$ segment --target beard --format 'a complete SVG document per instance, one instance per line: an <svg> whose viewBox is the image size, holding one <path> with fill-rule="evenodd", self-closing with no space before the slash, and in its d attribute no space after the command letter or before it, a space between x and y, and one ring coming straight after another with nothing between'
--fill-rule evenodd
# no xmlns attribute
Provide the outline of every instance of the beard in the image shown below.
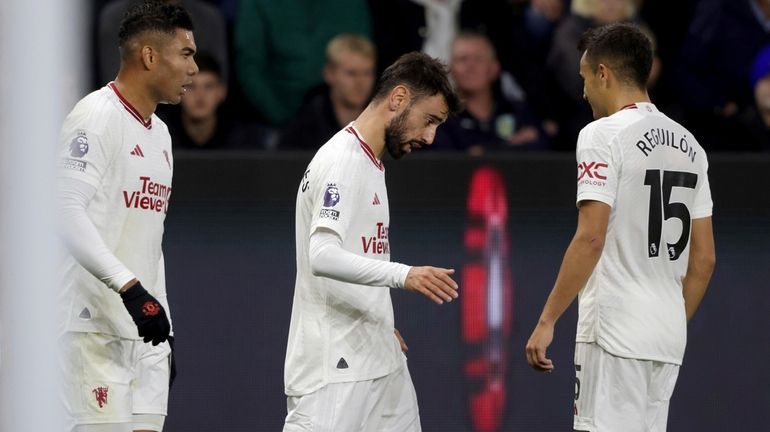
<svg viewBox="0 0 770 432"><path fill-rule="evenodd" d="M401 114L391 120L385 129L385 146L388 152L393 159L399 159L404 156L405 153L403 147L408 141L406 137L406 125L408 116L410 109L408 106Z"/></svg>

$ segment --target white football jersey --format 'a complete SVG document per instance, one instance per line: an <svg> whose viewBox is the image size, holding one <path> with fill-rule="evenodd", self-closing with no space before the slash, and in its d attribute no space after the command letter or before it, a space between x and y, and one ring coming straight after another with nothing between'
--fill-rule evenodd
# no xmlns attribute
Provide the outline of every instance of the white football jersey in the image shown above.
<svg viewBox="0 0 770 432"><path fill-rule="evenodd" d="M309 259L309 243L311 234L319 228L331 229L341 237L343 250L369 258L390 261L389 234L389 208L383 166L352 124L336 134L320 148L308 166L300 183L296 203L296 247L297 273L285 366L285 393L291 397L311 393L329 383L369 380L387 375L398 369L402 361L400 347L394 335L394 318L389 288L351 284L312 275Z"/></svg>
<svg viewBox="0 0 770 432"><path fill-rule="evenodd" d="M166 126L154 113L149 121L145 122L137 110L120 95L115 85L111 83L81 99L65 119L61 132L62 152L57 174L61 178L70 178L85 182L97 190L86 211L109 250L133 273L142 284L163 306L170 319L165 283L165 274L161 245L171 188L173 165L170 136ZM63 331L99 332L138 340L137 328L122 303L121 297L84 268L71 256L67 256L63 266L64 275L61 305L65 318Z"/></svg>
<svg viewBox="0 0 770 432"><path fill-rule="evenodd" d="M687 271L692 220L712 216L712 202L707 174L708 164L705 152L691 133L659 111L651 103L637 103L626 107L613 115L592 122L580 132L577 147L578 176L577 183L577 202L594 199L612 206L603 253L596 267L579 296L578 342L596 342L607 351L617 356L681 364L686 344L686 317L681 283Z"/></svg>

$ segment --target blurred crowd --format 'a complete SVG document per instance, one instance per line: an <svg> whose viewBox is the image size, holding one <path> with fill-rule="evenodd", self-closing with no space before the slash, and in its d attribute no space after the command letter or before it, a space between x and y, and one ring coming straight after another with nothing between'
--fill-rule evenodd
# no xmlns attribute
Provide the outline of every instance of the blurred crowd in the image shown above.
<svg viewBox="0 0 770 432"><path fill-rule="evenodd" d="M657 52L649 82L651 100L666 114L685 125L708 151L770 151L770 0L240 0L168 0L183 4L192 16L198 50L196 58L200 71L179 106L163 106L157 113L169 126L175 148L204 149L313 150L358 116L367 104L378 74L403 53L420 50L446 62L465 108L438 130L433 149L477 155L492 152L544 150L574 151L578 131L592 120L590 108L583 98L577 44L581 34L589 28L611 22L636 22L651 38ZM95 1L94 89L115 78L119 63L117 29L130 0Z"/></svg>

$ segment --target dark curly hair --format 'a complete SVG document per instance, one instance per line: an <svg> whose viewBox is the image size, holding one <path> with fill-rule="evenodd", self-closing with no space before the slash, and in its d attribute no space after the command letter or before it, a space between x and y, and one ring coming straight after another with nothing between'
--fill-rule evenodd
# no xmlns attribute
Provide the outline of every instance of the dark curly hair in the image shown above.
<svg viewBox="0 0 770 432"><path fill-rule="evenodd" d="M645 90L651 69L653 60L653 52L652 43L648 36L634 24L616 23L606 25L588 30L582 36L578 45L578 50L585 52L586 60L594 72L600 63L607 64L618 76L620 80Z"/></svg>
<svg viewBox="0 0 770 432"><path fill-rule="evenodd" d="M447 75L447 67L440 61L420 52L412 52L403 55L385 70L378 81L374 91L373 101L378 101L385 97L398 85L405 85L414 96L415 100L440 94L444 96L450 114L459 112L461 105L458 97Z"/></svg>
<svg viewBox="0 0 770 432"><path fill-rule="evenodd" d="M119 29L118 35L119 45L122 52L126 52L130 41L135 37L146 32L157 32L171 36L175 34L177 28L193 31L193 23L187 11L181 6L157 0L144 0L132 3L124 16Z"/></svg>

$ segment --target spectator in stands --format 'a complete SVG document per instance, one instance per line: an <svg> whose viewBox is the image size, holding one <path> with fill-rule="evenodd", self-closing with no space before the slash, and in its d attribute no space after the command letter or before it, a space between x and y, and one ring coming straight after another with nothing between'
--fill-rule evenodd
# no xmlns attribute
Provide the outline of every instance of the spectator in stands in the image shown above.
<svg viewBox="0 0 770 432"><path fill-rule="evenodd" d="M739 129L739 133L728 141L736 147L731 150L755 150L770 151L770 44L758 54L752 68L751 79L754 95L754 103L739 115L737 121Z"/></svg>
<svg viewBox="0 0 770 432"><path fill-rule="evenodd" d="M368 0L373 19L374 41L378 51L378 63L380 70L394 61L405 52L422 51L432 56L437 56L448 63L451 44L458 32L467 30L483 33L491 40L498 54L498 59L504 72L509 72L517 78L528 94L532 92L528 85L530 76L535 76L540 73L538 65L531 60L537 55L525 31L523 13L516 13L523 6L516 6L511 0L486 0L482 1L456 0Z"/></svg>
<svg viewBox="0 0 770 432"><path fill-rule="evenodd" d="M525 10L524 14L525 16L524 22L527 30L536 44L548 46L551 36L557 25L563 18L570 2L563 0L532 0Z"/></svg>
<svg viewBox="0 0 770 432"><path fill-rule="evenodd" d="M235 26L234 37L237 75L246 98L256 110L262 122L275 127L282 126L296 114L307 91L323 82L321 72L324 62L324 50L329 40L339 33L355 33L371 36L371 19L365 0L321 0L307 1L241 0Z"/></svg>
<svg viewBox="0 0 770 432"><path fill-rule="evenodd" d="M434 147L466 151L473 155L478 155L489 151L515 149L541 149L546 147L537 123L524 100L517 101L507 100L496 86L500 73L500 67L493 45L487 37L478 33L463 32L458 35L452 46L450 72L465 106L463 111L455 117L450 117L444 126L438 130Z"/></svg>
<svg viewBox="0 0 770 432"><path fill-rule="evenodd" d="M198 0L163 0L169 3L181 4L189 13L192 19L195 30L196 43L199 51L206 51L215 57L221 68L223 80L227 81L228 73L228 51L226 27L224 18L216 7L204 1ZM98 69L98 87L116 78L120 63L120 57L118 47L117 29L128 7L132 0L113 0L104 6L99 14L97 26L98 35L96 48Z"/></svg>
<svg viewBox="0 0 770 432"><path fill-rule="evenodd" d="M298 114L283 130L278 147L284 149L316 150L336 133L360 115L368 102L374 85L376 53L374 46L366 36L351 34L341 34L332 39L326 47L326 63L323 69L323 75L326 86L325 90L307 101Z"/></svg>
<svg viewBox="0 0 770 432"><path fill-rule="evenodd" d="M770 44L770 0L712 0L699 3L682 49L678 85L687 117L685 121L697 136L707 138L701 143L707 150L732 149L721 144L725 138L723 124L751 106L753 102L750 74L754 57L765 45Z"/></svg>
<svg viewBox="0 0 770 432"><path fill-rule="evenodd" d="M234 133L233 127L226 119L219 115L219 108L225 100L227 93L227 87L223 80L220 66L212 55L205 52L200 52L195 55L195 60L199 68L198 74L192 77L192 83L187 89L178 107L166 112L164 120L168 126L174 148L211 149L234 147L238 145Z"/></svg>
<svg viewBox="0 0 770 432"><path fill-rule="evenodd" d="M550 105L548 116L556 119L560 126L559 135L554 146L560 150L574 150L578 133L584 126L593 120L590 108L583 98L583 83L574 66L579 63L582 53L576 48L582 34L590 28L605 24L635 19L635 7L632 0L574 0L571 6L571 13L557 26L547 60L547 68L553 80L554 87L550 99L558 102Z"/></svg>
<svg viewBox="0 0 770 432"><path fill-rule="evenodd" d="M717 113L726 116L736 113L739 108L749 106L752 100L749 79L754 56L766 45L770 43L770 0L712 0L700 4L693 19L688 36L682 51L682 61L683 75L680 83L685 101L690 103L691 107Z"/></svg>

